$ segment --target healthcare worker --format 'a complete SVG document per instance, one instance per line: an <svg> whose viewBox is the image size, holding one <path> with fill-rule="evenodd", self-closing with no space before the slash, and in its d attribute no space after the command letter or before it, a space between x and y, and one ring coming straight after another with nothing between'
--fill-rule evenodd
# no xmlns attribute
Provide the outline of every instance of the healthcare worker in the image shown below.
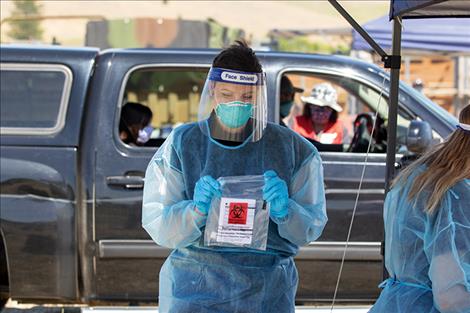
<svg viewBox="0 0 470 313"><path fill-rule="evenodd" d="M266 80L259 61L252 50L244 42L238 41L215 57L201 96L199 112L199 122L180 126L173 131L149 163L145 178L142 219L143 226L157 244L174 249L161 268L159 279L159 312L294 312L294 302L298 279L297 271L293 259L300 246L307 244L320 236L327 220L325 209L325 200L321 159L315 147L287 128L267 122ZM221 195L221 187L217 179L223 176L264 175L263 197L270 208L270 216L266 251L243 248L204 246L204 229L212 199Z"/></svg>
<svg viewBox="0 0 470 313"><path fill-rule="evenodd" d="M395 180L393 189L387 195L384 212L384 219L386 238L385 263L390 276L382 285L383 291L370 312L391 313L419 313L441 312L466 313L470 312L470 104L460 112L460 123L454 133L444 142L438 145L406 168Z"/></svg>

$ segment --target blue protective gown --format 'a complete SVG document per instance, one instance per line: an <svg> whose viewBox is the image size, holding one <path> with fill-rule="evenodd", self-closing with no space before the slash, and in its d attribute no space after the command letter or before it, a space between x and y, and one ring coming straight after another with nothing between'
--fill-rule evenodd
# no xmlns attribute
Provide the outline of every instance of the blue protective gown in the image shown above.
<svg viewBox="0 0 470 313"><path fill-rule="evenodd" d="M411 182L418 173L414 173L407 183L397 186L390 191L385 201L384 218L386 237L385 263L391 277L381 284L384 289L370 312L379 313L404 313L453 312L457 313L470 312L470 180L462 180L448 190L436 212L430 215L422 211L430 194L426 193L419 194L416 203L407 201L407 196L411 186Z"/></svg>
<svg viewBox="0 0 470 313"><path fill-rule="evenodd" d="M327 221L321 159L315 147L289 129L269 123L261 139L256 142L247 141L236 147L225 146L202 133L196 122L178 127L170 135L149 163L145 179L142 222L143 226L157 244L174 249L162 267L159 279L159 312L294 312L294 302L298 279L293 259L299 248L319 237ZM266 251L221 247L205 247L203 237L206 218L194 211L193 194L195 184L200 177L210 175L216 179L224 176L261 175L268 170L273 170L288 184L290 197L287 217L280 219L270 218Z"/></svg>

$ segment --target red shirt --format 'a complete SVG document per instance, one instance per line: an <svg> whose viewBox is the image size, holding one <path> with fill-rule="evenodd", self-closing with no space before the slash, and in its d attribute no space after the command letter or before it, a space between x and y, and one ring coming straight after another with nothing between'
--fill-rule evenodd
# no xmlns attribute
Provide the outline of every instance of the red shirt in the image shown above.
<svg viewBox="0 0 470 313"><path fill-rule="evenodd" d="M312 139L324 144L342 144L343 138L343 126L340 120L338 120L334 123L329 122L323 131L318 134L314 132L313 122L310 117L301 115L296 117L295 118L292 130L307 138Z"/></svg>

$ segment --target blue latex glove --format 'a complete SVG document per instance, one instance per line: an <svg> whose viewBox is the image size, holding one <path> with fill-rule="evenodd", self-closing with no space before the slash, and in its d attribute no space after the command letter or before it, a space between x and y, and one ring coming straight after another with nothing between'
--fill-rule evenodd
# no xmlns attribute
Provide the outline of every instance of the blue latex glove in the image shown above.
<svg viewBox="0 0 470 313"><path fill-rule="evenodd" d="M271 217L279 218L283 218L287 216L288 210L288 199L289 201L288 188L286 182L280 178L274 171L270 170L264 173L265 185L263 188L263 199L270 204L270 213Z"/></svg>
<svg viewBox="0 0 470 313"><path fill-rule="evenodd" d="M207 215L210 207L211 202L214 196L221 197L220 185L219 182L210 176L203 176L196 182L194 192L194 201L197 208L202 214Z"/></svg>

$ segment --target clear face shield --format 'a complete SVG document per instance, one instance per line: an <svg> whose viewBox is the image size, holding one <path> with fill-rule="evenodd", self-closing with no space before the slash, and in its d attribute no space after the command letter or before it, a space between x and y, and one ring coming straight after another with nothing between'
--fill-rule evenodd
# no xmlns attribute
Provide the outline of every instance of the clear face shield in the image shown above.
<svg viewBox="0 0 470 313"><path fill-rule="evenodd" d="M258 141L262 136L267 123L267 100L265 78L265 73L255 73L238 71L219 68L211 68L208 75L201 97L198 116L199 125L204 134L218 140L237 142L254 141Z"/></svg>

